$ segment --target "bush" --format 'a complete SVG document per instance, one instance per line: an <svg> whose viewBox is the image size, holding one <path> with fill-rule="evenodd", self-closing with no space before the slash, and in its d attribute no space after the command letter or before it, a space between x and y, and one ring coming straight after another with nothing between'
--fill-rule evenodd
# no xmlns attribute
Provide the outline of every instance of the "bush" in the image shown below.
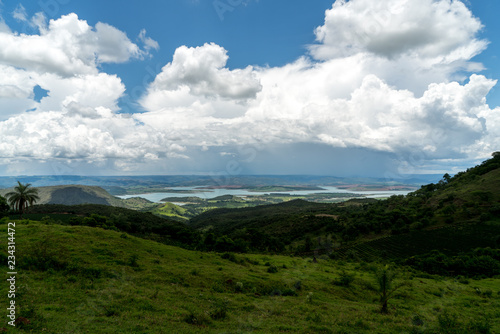
<svg viewBox="0 0 500 334"><path fill-rule="evenodd" d="M267 272L270 273L276 273L278 272L278 268L274 265L272 265L268 267Z"/></svg>
<svg viewBox="0 0 500 334"><path fill-rule="evenodd" d="M226 259L230 261L235 263L239 263L239 262L234 254L229 252L226 252L221 255L222 260L223 259Z"/></svg>
<svg viewBox="0 0 500 334"><path fill-rule="evenodd" d="M209 317L206 313L202 313L190 311L187 312L189 312L183 319L186 323L199 326L209 325L211 322Z"/></svg>
<svg viewBox="0 0 500 334"><path fill-rule="evenodd" d="M138 266L139 268L139 265L137 261L138 259L138 255L136 254L134 254L130 256L128 263L129 266L137 268Z"/></svg>
<svg viewBox="0 0 500 334"><path fill-rule="evenodd" d="M349 274L347 273L343 270L341 273L339 278L335 280L334 280L333 284L338 286L349 287L350 285L354 280L355 275L353 274Z"/></svg>
<svg viewBox="0 0 500 334"><path fill-rule="evenodd" d="M223 300L219 300L215 302L215 306L213 310L210 313L210 318L214 320L223 320L227 318L228 308L228 301L229 300L225 299Z"/></svg>
<svg viewBox="0 0 500 334"><path fill-rule="evenodd" d="M422 326L424 325L424 321L422 317L420 315L416 314L412 317L412 325L415 326Z"/></svg>
<svg viewBox="0 0 500 334"><path fill-rule="evenodd" d="M477 319L470 322L468 328L469 328L471 332L485 334L490 334L492 326L488 318L484 318L482 319Z"/></svg>
<svg viewBox="0 0 500 334"><path fill-rule="evenodd" d="M481 294L485 297L490 298L491 298L493 294L493 291L490 289L486 290Z"/></svg>
<svg viewBox="0 0 500 334"><path fill-rule="evenodd" d="M270 296L282 296L282 291L280 289L276 288L270 293Z"/></svg>
<svg viewBox="0 0 500 334"><path fill-rule="evenodd" d="M297 292L291 289L288 288L286 289L282 292L282 296L298 296Z"/></svg>
<svg viewBox="0 0 500 334"><path fill-rule="evenodd" d="M461 330L462 326L458 320L457 315L449 313L446 309L444 312L438 315L438 323L442 333L460 333L460 328Z"/></svg>

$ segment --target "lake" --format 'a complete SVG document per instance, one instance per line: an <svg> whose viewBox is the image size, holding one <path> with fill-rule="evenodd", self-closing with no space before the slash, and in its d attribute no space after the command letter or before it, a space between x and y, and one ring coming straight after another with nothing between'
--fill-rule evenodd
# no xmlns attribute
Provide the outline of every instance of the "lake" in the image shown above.
<svg viewBox="0 0 500 334"><path fill-rule="evenodd" d="M369 198L373 198L388 197L394 195L405 195L412 191L351 191L330 186L320 186L324 190L312 190L290 191L286 191L280 192L276 191L268 192L255 192L244 189L201 189L198 187L172 187L167 189L175 190L172 192L152 193L116 196L123 199L135 197L141 197L153 202L161 202L162 199L168 197L198 197L204 199L211 199L219 196L228 195L232 195L242 197L256 195L263 195L273 193L279 193L295 195L306 195L324 193L346 193L357 194ZM179 191L189 191L189 193L183 193Z"/></svg>

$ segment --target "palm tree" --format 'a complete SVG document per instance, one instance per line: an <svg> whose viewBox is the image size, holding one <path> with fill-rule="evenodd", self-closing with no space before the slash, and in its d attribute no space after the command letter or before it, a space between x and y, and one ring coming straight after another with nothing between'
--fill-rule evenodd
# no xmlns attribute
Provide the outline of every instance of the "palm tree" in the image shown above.
<svg viewBox="0 0 500 334"><path fill-rule="evenodd" d="M29 205L33 205L39 199L38 194L38 189L34 188L30 188L31 184L27 184L23 185L22 183L18 181L18 186L15 187L13 191L6 194L7 197L10 204L15 210L19 210L21 220L23 212Z"/></svg>
<svg viewBox="0 0 500 334"><path fill-rule="evenodd" d="M385 267L375 273L378 285L378 291L380 295L381 313L388 314L388 300L392 298L395 292L400 288L409 284L405 281L396 285L392 284L395 277L395 272L391 271L387 265Z"/></svg>

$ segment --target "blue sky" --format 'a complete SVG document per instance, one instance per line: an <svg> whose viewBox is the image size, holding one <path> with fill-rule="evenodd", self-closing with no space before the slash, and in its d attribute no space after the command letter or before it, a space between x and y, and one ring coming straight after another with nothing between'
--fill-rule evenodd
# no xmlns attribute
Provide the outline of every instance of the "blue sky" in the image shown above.
<svg viewBox="0 0 500 334"><path fill-rule="evenodd" d="M0 121L0 175L34 174L292 174L397 177L413 173L454 173L483 160L500 145L500 90L495 82L500 76L498 61L500 24L495 16L500 10L498 1L393 0L309 1L257 0L109 1L42 0L38 1L3 1L0 7Z"/></svg>

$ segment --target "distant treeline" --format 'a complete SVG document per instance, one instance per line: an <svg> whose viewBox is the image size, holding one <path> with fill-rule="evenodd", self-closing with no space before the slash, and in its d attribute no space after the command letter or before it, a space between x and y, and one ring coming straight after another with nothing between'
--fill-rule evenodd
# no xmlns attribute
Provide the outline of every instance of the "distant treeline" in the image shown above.
<svg viewBox="0 0 500 334"><path fill-rule="evenodd" d="M72 225L79 225L95 227L125 232L138 236L189 249L195 248L200 242L200 233L182 223L156 216L152 214L123 208L101 205L96 205L87 204L74 206L56 205L39 205L31 207L28 212L25 218L32 218L40 220L46 215L48 220L52 220L55 222L63 216L67 216L60 223ZM57 214L57 219L51 219L51 214Z"/></svg>

